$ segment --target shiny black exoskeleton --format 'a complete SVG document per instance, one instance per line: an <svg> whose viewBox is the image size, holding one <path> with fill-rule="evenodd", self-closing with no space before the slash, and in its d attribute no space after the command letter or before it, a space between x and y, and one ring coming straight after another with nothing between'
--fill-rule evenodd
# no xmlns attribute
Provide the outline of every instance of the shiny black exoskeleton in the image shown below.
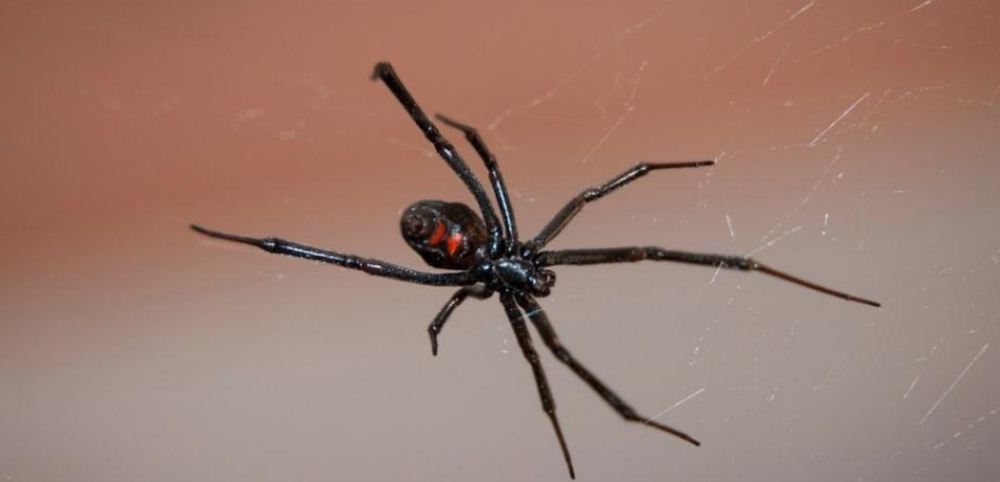
<svg viewBox="0 0 1000 482"><path fill-rule="evenodd" d="M640 415L578 361L562 344L536 298L548 295L555 282L555 274L546 267L558 265L584 265L630 262L645 260L677 262L722 268L761 272L833 296L878 307L877 302L840 292L771 268L748 257L697 253L652 247L627 247L544 251L545 247L585 206L653 170L712 166L712 160L674 163L640 163L599 187L587 189L569 201L535 237L523 243L519 240L512 206L496 160L474 128L438 115L438 120L461 131L485 164L499 211L499 218L485 190L454 147L440 133L436 125L426 116L388 63L378 63L372 77L384 82L440 156L465 184L475 199L482 218L466 204L439 201L419 201L405 210L399 223L405 241L431 266L454 271L448 272L423 272L379 260L320 249L274 237L256 238L229 234L192 225L192 229L210 237L252 245L269 252L328 263L380 276L418 284L460 287L445 304L428 327L433 355L438 351L437 337L452 312L469 296L484 300L497 292L523 354L531 366L544 410L553 425L571 478L575 476L573 465L555 410L555 404L542 366L524 319L528 317L549 351L593 389L623 418L667 432L695 445L700 443L683 432Z"/></svg>
<svg viewBox="0 0 1000 482"><path fill-rule="evenodd" d="M464 204L425 200L413 204L405 210L400 220L401 234L411 248L419 254L429 266L446 269L468 269L489 259L485 251L488 239L485 224L473 210Z"/></svg>
<svg viewBox="0 0 1000 482"><path fill-rule="evenodd" d="M553 271L537 266L537 254L524 252L518 242L502 245L497 258L491 258L487 252L487 237L485 223L473 210L464 204L425 200L416 202L405 210L400 221L402 235L409 245L431 266L447 269L467 269L477 274L478 279L484 286L483 293L505 290L524 291L540 297L547 296L554 284L556 276Z"/></svg>

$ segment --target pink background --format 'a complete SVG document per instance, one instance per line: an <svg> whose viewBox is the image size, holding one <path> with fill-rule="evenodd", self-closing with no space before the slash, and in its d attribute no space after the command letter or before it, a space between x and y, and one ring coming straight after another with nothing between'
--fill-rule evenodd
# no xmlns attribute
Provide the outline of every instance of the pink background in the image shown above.
<svg viewBox="0 0 1000 482"><path fill-rule="evenodd" d="M351 2L9 2L0 7L0 156L5 182L0 194L0 481L567 480L562 456L497 299L463 305L443 332L440 356L432 359L424 328L452 291L398 283L205 239L186 229L189 222L250 235L272 235L420 267L397 233L398 214L414 199L472 200L382 85L366 80L375 61L390 59L422 105L477 125L500 159L524 235L533 235L568 198L638 162L718 158L712 169L657 173L588 207L552 247L656 245L754 256L789 272L885 302L881 310L844 302L757 275L665 264L561 268L558 286L543 303L567 346L637 409L701 438L701 449L621 420L571 372L543 353L580 480L995 480L1000 470L1000 338L1000 220L995 209L1000 199L1000 45L997 2L945 0L722 2L446 2L367 5ZM472 151L452 135L479 173Z"/></svg>

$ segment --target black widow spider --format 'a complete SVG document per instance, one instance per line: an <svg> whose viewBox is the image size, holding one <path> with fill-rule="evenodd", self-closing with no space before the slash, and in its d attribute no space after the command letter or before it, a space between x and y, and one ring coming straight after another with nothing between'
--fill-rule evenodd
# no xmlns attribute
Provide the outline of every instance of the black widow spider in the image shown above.
<svg viewBox="0 0 1000 482"><path fill-rule="evenodd" d="M333 264L379 276L414 283L438 286L461 286L446 303L428 327L433 355L438 353L437 337L452 312L468 297L486 299L498 293L519 345L533 372L543 409L550 419L558 439L571 478L575 478L573 464L556 414L554 401L544 371L524 320L526 315L550 351L595 391L626 420L651 426L697 446L701 443L683 432L640 415L577 360L562 344L543 310L534 298L547 296L555 282L555 273L546 268L558 265L583 265L631 262L646 260L676 262L747 271L758 271L833 296L878 307L879 303L825 287L771 268L748 257L697 253L650 247L624 247L592 249L543 250L589 202L597 200L654 170L711 166L712 160L671 163L640 163L599 187L586 189L567 203L534 238L526 242L519 241L510 199L496 160L474 128L437 114L439 121L462 132L485 164L502 219L501 223L483 187L459 154L417 104L389 63L383 62L375 65L372 80L382 79L441 157L459 177L476 199L482 218L465 204L431 200L418 201L405 210L401 218L401 232L407 242L430 266L459 271L443 273L423 272L379 260L320 249L273 237L255 238L229 234L191 225L193 230L211 237L255 246L269 252Z"/></svg>

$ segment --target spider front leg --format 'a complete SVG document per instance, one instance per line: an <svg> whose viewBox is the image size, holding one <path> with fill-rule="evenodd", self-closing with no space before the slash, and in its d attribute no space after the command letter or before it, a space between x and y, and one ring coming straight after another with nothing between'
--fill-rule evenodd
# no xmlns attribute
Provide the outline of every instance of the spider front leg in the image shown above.
<svg viewBox="0 0 1000 482"><path fill-rule="evenodd" d="M501 293L500 298L510 322L520 347L526 359L531 366L541 400L543 410L549 417L557 436L571 478L575 480L575 473L570 454L563 435L556 413L556 406L548 384L546 376L539 357L533 346L532 340L522 315L514 299L510 293Z"/></svg>
<svg viewBox="0 0 1000 482"><path fill-rule="evenodd" d="M518 239L516 225L512 206L510 202L509 195L495 156L490 152L476 129L466 124L458 122L439 113L434 116L448 126L461 130L464 134L467 140L474 148L486 166L505 227L508 246L513 246Z"/></svg>
<svg viewBox="0 0 1000 482"><path fill-rule="evenodd" d="M882 306L879 302L859 297L824 286L780 271L763 264L749 257L698 253L665 249L657 247L622 247L616 248L563 250L539 253L537 260L540 266L567 265L583 265L634 262L645 260L675 262L746 271L757 271L835 297L876 307Z"/></svg>
<svg viewBox="0 0 1000 482"><path fill-rule="evenodd" d="M443 307L428 327L428 331L432 349L432 356L438 355L438 346L437 337L447 320L455 309L470 295L480 300L489 298L494 293L483 285L477 284L464 287L455 292Z"/></svg>
<svg viewBox="0 0 1000 482"><path fill-rule="evenodd" d="M466 286L476 283L475 274L468 271L452 273L433 273L423 272L379 260L315 248L274 237L256 238L234 235L208 229L195 225L190 225L192 230L213 238L245 244L273 253L327 263L362 271L371 275L388 278L419 284L439 286Z"/></svg>
<svg viewBox="0 0 1000 482"><path fill-rule="evenodd" d="M690 168L714 165L714 160L671 163L641 163L634 166L620 175L599 187L586 189L567 203L541 231L538 235L527 243L528 250L536 252L557 236L582 209L585 204L597 200L654 170L684 168Z"/></svg>
<svg viewBox="0 0 1000 482"><path fill-rule="evenodd" d="M544 311L538 303L530 296L518 294L516 298L518 303L527 314L544 342L556 358L566 365L595 391L616 411L627 421L648 425L682 439L696 446L701 444L688 434L640 415L629 405L579 362L573 356L560 342Z"/></svg>

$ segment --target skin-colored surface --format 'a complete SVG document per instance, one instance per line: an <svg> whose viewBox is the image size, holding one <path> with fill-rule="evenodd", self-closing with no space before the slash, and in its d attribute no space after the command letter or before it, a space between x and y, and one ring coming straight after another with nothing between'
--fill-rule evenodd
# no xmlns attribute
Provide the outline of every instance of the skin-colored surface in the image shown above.
<svg viewBox="0 0 1000 482"><path fill-rule="evenodd" d="M1000 402L998 322L1000 63L996 2L849 1L843 2L564 2L478 5L468 2L367 6L318 2L5 3L0 9L0 158L4 169L0 293L0 480L204 481L339 480L567 480L559 449L498 300L465 302L443 330L439 357L432 358L425 328L453 290L402 284L206 239L186 229L190 222L245 235L270 235L423 268L398 234L401 209L421 198L473 202L461 184L437 157L383 85L367 80L375 61L390 60L424 109L476 125L501 162L523 238L531 237L569 198L641 161L719 160L713 168L657 172L587 207L552 245L561 248L649 245L754 256L778 269L883 302L881 310L845 302L760 275L665 264L557 268L559 283L542 303L560 336L581 360L640 411L702 440L698 449L651 429L624 423L538 342L580 480L993 480L1000 471ZM486 175L461 136L446 132L483 179Z"/></svg>

